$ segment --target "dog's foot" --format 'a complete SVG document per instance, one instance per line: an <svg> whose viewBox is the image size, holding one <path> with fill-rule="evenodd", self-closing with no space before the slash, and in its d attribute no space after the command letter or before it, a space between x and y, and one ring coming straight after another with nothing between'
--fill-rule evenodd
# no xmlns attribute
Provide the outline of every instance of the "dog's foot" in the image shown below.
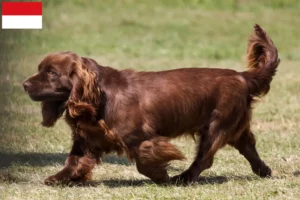
<svg viewBox="0 0 300 200"><path fill-rule="evenodd" d="M84 184L92 179L92 173L90 172L81 173L77 173L73 170L75 169L67 168L67 167L65 168L56 174L52 176L51 176L44 180L45 185L53 186L54 185L70 185L76 184L74 185L80 184Z"/></svg>
<svg viewBox="0 0 300 200"><path fill-rule="evenodd" d="M44 180L44 184L50 186L56 186L60 185L65 186L80 186L85 185L89 182L85 179L80 179L76 178L78 179L70 178L60 179L55 176L52 176L48 177L48 178Z"/></svg>
<svg viewBox="0 0 300 200"><path fill-rule="evenodd" d="M73 175L74 176L76 174L74 170L75 169L73 169L69 167L64 167L63 169L54 175L51 176L45 179L44 182L47 185L51 185L49 186L61 184L66 184L71 181Z"/></svg>
<svg viewBox="0 0 300 200"><path fill-rule="evenodd" d="M263 178L266 178L271 177L272 173L272 170L267 166L263 163L259 168L255 169L253 169L254 173L255 173L259 176Z"/></svg>
<svg viewBox="0 0 300 200"><path fill-rule="evenodd" d="M194 183L198 181L198 177L193 176L191 172L188 170L184 172L179 175L175 176L170 179L170 183L172 184L179 185L188 185Z"/></svg>
<svg viewBox="0 0 300 200"><path fill-rule="evenodd" d="M69 182L69 179L61 179L58 177L54 175L52 176L51 176L45 179L44 182L45 185L52 186L61 184L65 184Z"/></svg>

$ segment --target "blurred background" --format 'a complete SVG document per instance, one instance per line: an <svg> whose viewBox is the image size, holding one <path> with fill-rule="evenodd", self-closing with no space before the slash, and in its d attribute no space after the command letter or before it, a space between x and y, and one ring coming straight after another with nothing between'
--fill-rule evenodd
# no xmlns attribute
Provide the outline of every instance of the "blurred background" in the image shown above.
<svg viewBox="0 0 300 200"><path fill-rule="evenodd" d="M43 5L43 30L0 30L0 199L75 199L79 198L92 199L118 198L133 199L169 199L193 199L201 197L205 199L299 199L300 176L300 138L299 134L300 108L300 0L294 0L101 0L44 0ZM59 170L62 166L70 148L71 138L69 129L61 119L54 128L48 129L41 126L40 104L30 100L23 90L21 83L26 78L36 72L38 64L47 53L59 51L72 51L95 59L99 64L111 66L118 69L132 68L136 70L154 71L183 67L213 67L234 69L240 71L245 70L244 56L248 37L252 33L255 22L261 25L271 37L278 48L279 56L282 60L277 74L271 85L271 92L254 106L253 128L258 140L258 150L263 158L274 171L274 178L265 180L259 178L252 174L249 164L235 150L228 147L218 152L213 167L202 174L204 178L200 185L188 187L162 187L154 185L136 171L134 166L124 158L118 158L114 155L106 157L102 166L96 168L94 176L96 187L69 188L64 187L50 188L43 185L43 180ZM193 159L194 144L192 140L179 139L174 141L189 158L183 162L174 162L170 168L170 174L175 175L187 168Z"/></svg>

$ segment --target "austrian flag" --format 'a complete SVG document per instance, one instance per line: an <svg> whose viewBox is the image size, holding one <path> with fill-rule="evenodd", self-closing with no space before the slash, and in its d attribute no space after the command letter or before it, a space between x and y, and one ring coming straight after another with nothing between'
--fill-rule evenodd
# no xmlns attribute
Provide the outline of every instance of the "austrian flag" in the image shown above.
<svg viewBox="0 0 300 200"><path fill-rule="evenodd" d="M2 2L2 29L42 29L42 2Z"/></svg>

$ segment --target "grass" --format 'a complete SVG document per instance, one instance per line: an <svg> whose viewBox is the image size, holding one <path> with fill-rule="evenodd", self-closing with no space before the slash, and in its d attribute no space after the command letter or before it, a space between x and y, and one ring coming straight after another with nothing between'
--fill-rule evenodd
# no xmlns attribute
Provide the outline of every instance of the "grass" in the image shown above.
<svg viewBox="0 0 300 200"><path fill-rule="evenodd" d="M299 2L295 0L254 1L236 0L221 1L191 0L183 1L179 0L149 1L144 0L102 1L91 0L88 4L81 0L71 1L43 1L43 30L0 30L0 37L0 105L0 199L176 199L300 199L300 137L299 133L300 107L300 83L299 78L300 66L300 26ZM217 153L213 167L203 173L200 183L186 187L168 186L164 187L156 185L138 173L134 166L125 159L112 155L106 156L102 165L94 169L94 180L89 186L57 187L49 187L42 184L44 179L61 169L71 145L71 137L69 129L61 119L54 128L46 129L40 125L41 118L39 104L30 100L21 87L21 82L30 75L36 72L38 63L47 52L70 50L82 55L94 58L101 64L113 66L118 69L131 68L138 70L162 70L183 67L215 67L235 69L241 71L246 69L243 59L248 35L251 33L254 23L260 24L268 31L278 48L282 62L272 84L270 93L259 102L254 108L253 128L258 140L257 148L261 156L274 171L274 176L269 179L261 179L253 174L247 161L234 149L227 147ZM175 175L187 168L192 161L195 147L194 142L188 139L178 139L173 142L184 152L188 159L181 162L173 162L170 168L170 174Z"/></svg>

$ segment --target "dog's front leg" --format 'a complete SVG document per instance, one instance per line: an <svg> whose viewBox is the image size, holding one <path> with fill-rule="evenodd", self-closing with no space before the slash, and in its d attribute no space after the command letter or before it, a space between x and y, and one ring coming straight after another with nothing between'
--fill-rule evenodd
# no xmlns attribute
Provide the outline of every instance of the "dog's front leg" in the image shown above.
<svg viewBox="0 0 300 200"><path fill-rule="evenodd" d="M74 140L71 151L65 162L64 168L56 174L49 177L44 181L46 185L52 185L60 183L65 184L71 182L85 182L91 179L92 175L92 170L97 162L97 157L93 154L87 150L86 146L82 138L79 138Z"/></svg>

